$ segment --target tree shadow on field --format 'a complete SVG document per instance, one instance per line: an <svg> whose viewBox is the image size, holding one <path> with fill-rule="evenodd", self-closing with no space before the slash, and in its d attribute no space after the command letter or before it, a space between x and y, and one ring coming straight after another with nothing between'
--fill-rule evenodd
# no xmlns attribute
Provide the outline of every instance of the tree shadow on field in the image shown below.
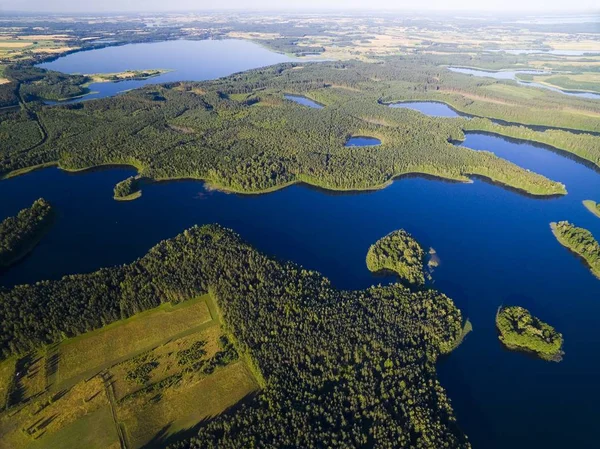
<svg viewBox="0 0 600 449"><path fill-rule="evenodd" d="M173 433L169 433L172 422L163 427L148 443L140 449L162 449L174 443L192 438L198 434L201 429L217 418L221 416L234 413L244 405L248 404L256 398L259 392L252 392L249 393L233 405L227 408L219 414L207 417L203 419L193 426Z"/></svg>

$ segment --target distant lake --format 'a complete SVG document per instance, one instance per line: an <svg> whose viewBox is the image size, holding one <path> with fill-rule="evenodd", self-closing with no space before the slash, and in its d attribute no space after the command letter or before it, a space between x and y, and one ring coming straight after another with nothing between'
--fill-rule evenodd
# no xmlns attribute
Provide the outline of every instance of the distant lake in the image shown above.
<svg viewBox="0 0 600 449"><path fill-rule="evenodd" d="M581 92L565 90L539 83L521 80L517 78L517 74L523 74L540 75L549 74L548 72L525 70L512 70L490 71L476 69L457 67L448 67L448 70L459 73L480 77L487 77L502 80L514 80L519 84L525 86L540 88L566 95L589 99L600 99L600 94L589 92Z"/></svg>
<svg viewBox="0 0 600 449"><path fill-rule="evenodd" d="M166 69L172 71L145 80L93 83L88 87L94 93L82 97L83 100L111 96L124 91L150 84L179 81L199 81L218 78L238 72L284 62L294 61L295 59L269 50L257 44L243 40L202 40L198 41L176 40L150 43L130 44L74 53L59 58L53 61L40 64L39 67L71 74L115 73L130 70Z"/></svg>

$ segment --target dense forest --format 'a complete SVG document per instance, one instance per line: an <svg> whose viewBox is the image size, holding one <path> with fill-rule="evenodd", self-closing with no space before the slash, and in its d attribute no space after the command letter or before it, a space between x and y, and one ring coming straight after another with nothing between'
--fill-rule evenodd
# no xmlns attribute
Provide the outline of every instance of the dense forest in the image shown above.
<svg viewBox="0 0 600 449"><path fill-rule="evenodd" d="M551 223L552 230L555 236L560 243L585 260L593 273L600 279L600 245L589 230L577 227L567 221L562 221L555 223Z"/></svg>
<svg viewBox="0 0 600 449"><path fill-rule="evenodd" d="M510 307L503 307L499 309L496 318L496 325L499 332L499 339L507 348L529 351L535 353L541 358L551 361L560 361L564 353L562 352L563 339L562 334L558 333L553 327L533 316L524 307L514 306Z"/></svg>
<svg viewBox="0 0 600 449"><path fill-rule="evenodd" d="M8 267L23 257L34 248L49 229L53 216L53 210L50 204L41 198L33 203L31 207L21 210L16 216L7 218L0 223L0 268Z"/></svg>
<svg viewBox="0 0 600 449"><path fill-rule="evenodd" d="M368 269L373 272L384 270L389 270L395 272L401 279L413 284L424 284L425 280L423 268L424 268L424 257L425 253L419 244L409 233L404 230L397 230L383 237L370 247L367 254L366 261Z"/></svg>
<svg viewBox="0 0 600 449"><path fill-rule="evenodd" d="M215 418L202 427L198 436L178 447L327 447L471 447L457 426L448 397L436 378L435 362L439 355L450 351L461 336L462 316L449 298L432 290L411 293L408 289L398 284L358 291L338 291L321 275L290 263L280 263L257 252L231 231L215 225L192 228L174 238L159 243L145 256L129 265L105 269L89 274L67 276L57 281L47 281L0 290L0 347L5 357L26 352L68 336L76 335L169 301L177 302L209 291L216 298L225 327L240 354L248 360L263 388L261 394L232 412Z"/></svg>
<svg viewBox="0 0 600 449"><path fill-rule="evenodd" d="M152 179L192 178L205 180L216 187L237 192L262 192L300 181L330 189L351 190L380 188L401 174L420 173L461 181L475 175L536 195L565 194L564 186L485 152L454 146L449 142L463 139L464 119L446 119L432 118L411 110L389 108L378 101L385 92L411 92L439 72L439 68L394 59L382 64L349 63L287 64L242 73L218 80L199 83L174 83L143 88L112 98L54 107L33 106L29 116L21 112L10 112L0 124L0 133L7 137L0 147L0 173L21 172L32 167L54 163L67 170L77 170L104 164L127 164L135 166L142 176ZM284 93L299 93L327 106L316 111L283 99ZM374 136L383 142L379 147L344 147L350 135ZM377 75L379 82L369 81Z"/></svg>

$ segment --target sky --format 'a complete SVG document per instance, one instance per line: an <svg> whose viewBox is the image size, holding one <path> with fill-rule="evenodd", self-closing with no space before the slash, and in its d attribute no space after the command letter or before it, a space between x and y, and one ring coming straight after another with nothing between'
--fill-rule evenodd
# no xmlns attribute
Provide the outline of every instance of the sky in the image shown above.
<svg viewBox="0 0 600 449"><path fill-rule="evenodd" d="M135 11L147 12L162 11L191 11L222 9L303 10L330 9L337 10L362 9L389 10L393 9L427 11L499 11L506 12L523 11L532 12L600 10L600 0L594 0L472 0L316 0L181 0L17 0L0 0L0 11L60 12L102 12Z"/></svg>

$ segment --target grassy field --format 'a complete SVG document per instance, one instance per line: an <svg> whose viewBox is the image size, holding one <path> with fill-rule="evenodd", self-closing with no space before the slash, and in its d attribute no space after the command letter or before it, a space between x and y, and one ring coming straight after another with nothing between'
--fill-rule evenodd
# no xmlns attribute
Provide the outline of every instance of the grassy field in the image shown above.
<svg viewBox="0 0 600 449"><path fill-rule="evenodd" d="M50 448L71 449L122 449L114 425L111 412L109 406L105 406L97 410L66 426L61 430L42 439L33 441L26 449L46 449Z"/></svg>
<svg viewBox="0 0 600 449"><path fill-rule="evenodd" d="M150 373L148 383L152 384L160 381L181 371L181 366L178 365L176 354L191 347L195 343L199 341L205 343L204 350L206 352L205 357L211 357L219 350L218 339L221 334L220 326L212 325L203 330L168 342L144 354L149 359L158 362L159 366ZM141 388L139 384L126 380L126 374L135 368L136 362L135 358L133 358L114 366L110 370L114 380L114 389L117 400L121 400L127 395Z"/></svg>
<svg viewBox="0 0 600 449"><path fill-rule="evenodd" d="M3 409L6 403L7 397L8 392L13 379L15 374L15 368L17 360L15 356L0 363L0 409Z"/></svg>
<svg viewBox="0 0 600 449"><path fill-rule="evenodd" d="M238 361L216 371L208 377L198 379L192 378L173 388L168 389L162 393L159 402L149 401L147 397L138 397L119 406L118 411L119 418L125 425L130 449L136 449L142 447L161 431L165 432L165 438L172 434L192 427L203 420L217 415L226 409L232 406L249 394L258 389L258 385L244 362Z"/></svg>
<svg viewBox="0 0 600 449"><path fill-rule="evenodd" d="M201 325L211 321L211 315L207 304L208 296L203 296L193 300L187 301L174 306L168 303L156 308L136 315L126 320L119 321L100 329L66 341L60 345L59 350L58 385L53 389L65 388L69 385L88 378L113 365L150 349Z"/></svg>
<svg viewBox="0 0 600 449"><path fill-rule="evenodd" d="M23 59L29 52L36 53L44 53L55 54L67 51L73 48L66 45L65 41L69 37L56 35L39 35L21 36L17 37L4 35L0 40L0 59L4 59L5 61Z"/></svg>
<svg viewBox="0 0 600 449"><path fill-rule="evenodd" d="M46 360L44 351L39 352L30 356L25 369L21 369L21 374L17 383L17 386L22 389L22 398L26 400L37 396L43 393L46 388ZM16 367L19 368L19 362Z"/></svg>
<svg viewBox="0 0 600 449"><path fill-rule="evenodd" d="M0 449L15 449L28 448L35 443L35 447L53 448L88 447L86 446L76 446L79 436L68 430L81 419L102 408L108 408L109 403L104 392L104 384L100 378L96 377L87 382L81 382L70 389L62 391L56 394L45 394L22 405L16 406L1 414L0 415ZM54 446L46 442L51 438L66 439L71 433L72 445L63 444ZM106 432L111 429L90 429L89 430ZM96 427L100 427L99 423Z"/></svg>

